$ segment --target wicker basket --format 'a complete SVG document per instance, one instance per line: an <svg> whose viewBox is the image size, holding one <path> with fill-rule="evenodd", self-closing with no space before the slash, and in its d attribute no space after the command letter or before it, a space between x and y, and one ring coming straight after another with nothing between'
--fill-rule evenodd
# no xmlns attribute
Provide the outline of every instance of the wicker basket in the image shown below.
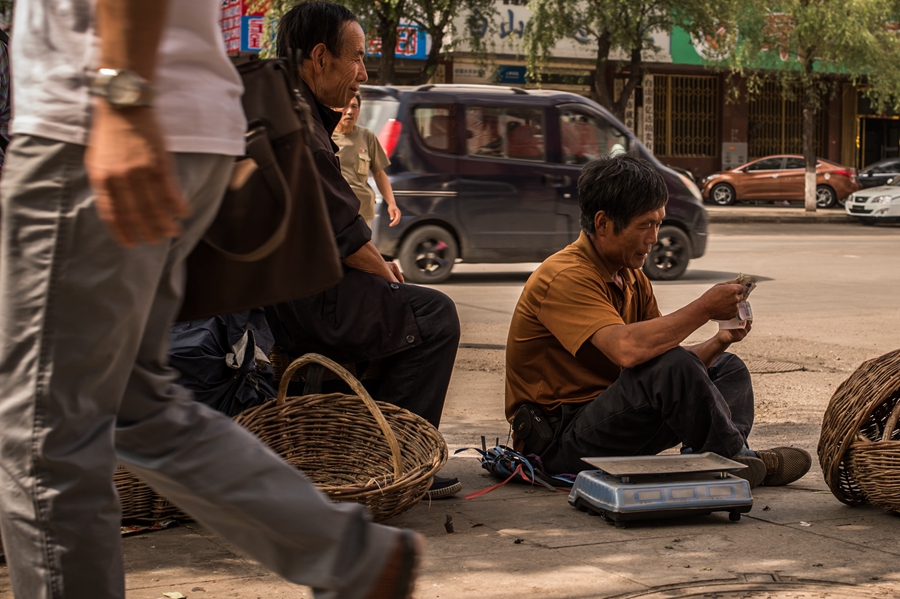
<svg viewBox="0 0 900 599"><path fill-rule="evenodd" d="M289 463L297 467L335 501L350 501L366 505L376 521L383 521L405 512L424 497L434 474L447 462L448 452L443 438L433 426L419 416L391 404L374 401L360 383L338 364L318 354L307 354L292 363L284 372L276 400L248 410L235 417L235 421L254 433ZM287 398L286 393L293 372L309 363L319 363L340 376L357 395L319 394Z"/></svg>
<svg viewBox="0 0 900 599"><path fill-rule="evenodd" d="M900 443L892 440L898 438L891 428L885 438L885 430L900 398L900 349L887 354L863 363L834 393L825 412L818 449L818 456L826 482L835 496L841 501L851 505L862 504L868 500L876 503L868 494L875 479L884 480L889 474L883 470L879 473L877 463L884 467L900 459ZM856 471L861 459L866 464L864 473ZM900 486L893 486L894 503L900 493ZM870 455L874 462L857 454L857 450ZM882 483L878 483L886 492L891 493Z"/></svg>
<svg viewBox="0 0 900 599"><path fill-rule="evenodd" d="M871 440L862 436L851 443L848 453L849 467L858 486L869 502L890 511L900 511L900 439L900 431L897 426L900 415L900 398L895 398L893 407L884 425L881 439Z"/></svg>
<svg viewBox="0 0 900 599"><path fill-rule="evenodd" d="M150 517L151 509L156 493L144 482L122 466L118 466L114 474L114 481L121 505L123 520L144 519Z"/></svg>
<svg viewBox="0 0 900 599"><path fill-rule="evenodd" d="M273 377L276 382L280 382L286 369L290 366L293 361L289 355L279 347L274 346L268 356L273 368ZM357 364L342 364L341 366L349 372L354 378L362 380L369 379L377 379L380 375L382 359L376 359L368 363L364 372L360 373L357 369ZM308 366L303 368L294 370L291 379L294 382L304 381ZM327 370L322 380L339 380L340 376Z"/></svg>

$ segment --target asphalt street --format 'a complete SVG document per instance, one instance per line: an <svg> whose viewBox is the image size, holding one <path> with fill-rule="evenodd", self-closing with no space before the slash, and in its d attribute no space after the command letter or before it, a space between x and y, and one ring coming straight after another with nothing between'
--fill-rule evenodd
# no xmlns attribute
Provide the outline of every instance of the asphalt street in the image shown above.
<svg viewBox="0 0 900 599"><path fill-rule="evenodd" d="M754 489L754 510L740 522L731 524L723 514L616 529L569 507L564 494L510 484L477 499L457 498L420 504L391 523L424 532L429 545L416 598L618 597L696 597L743 598L832 597L848 599L900 597L900 518L871 506L851 508L839 503L827 489L815 458L812 472L790 487ZM665 314L698 297L708 287L743 272L762 277L751 298L755 319L750 336L732 348L752 366L758 416L750 441L753 448L793 443L815 454L824 409L833 391L861 362L898 347L900 327L900 226L863 227L857 224L766 224L713 224L706 256L692 262L683 280L653 284ZM447 283L438 287L456 300L462 325L462 340L441 428L451 450L481 445L480 436L505 442L509 429L503 417L504 351L508 323L521 290L535 264L495 265L459 265ZM168 592L190 597L307 598L310 591L281 581L197 525L190 525L124 539L129 599L158 599ZM468 494L499 482L484 474L473 451L450 458L444 472L461 477ZM0 568L0 597L11 597L5 568ZM689 341L700 340L714 334L715 324L702 327ZM449 535L444 525L450 516L456 531Z"/></svg>

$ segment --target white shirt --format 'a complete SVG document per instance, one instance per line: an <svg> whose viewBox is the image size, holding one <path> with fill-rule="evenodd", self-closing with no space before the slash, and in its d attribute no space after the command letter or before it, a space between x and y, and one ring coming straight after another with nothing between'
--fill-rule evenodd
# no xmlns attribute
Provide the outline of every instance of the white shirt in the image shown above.
<svg viewBox="0 0 900 599"><path fill-rule="evenodd" d="M87 145L93 99L89 94L89 80L98 68L100 45L95 29L95 2L91 0L29 0L17 3L12 37L13 105L12 134L28 134L81 145ZM159 49L155 84L157 117L166 136L168 151L239 155L244 153L245 120L240 102L242 90L241 80L226 54L218 20L221 0L170 0L166 23Z"/></svg>

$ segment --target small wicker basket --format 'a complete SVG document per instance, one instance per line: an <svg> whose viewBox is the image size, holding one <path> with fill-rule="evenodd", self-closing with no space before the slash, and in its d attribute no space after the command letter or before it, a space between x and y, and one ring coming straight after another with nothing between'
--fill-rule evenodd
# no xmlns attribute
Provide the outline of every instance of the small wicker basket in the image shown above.
<svg viewBox="0 0 900 599"><path fill-rule="evenodd" d="M419 416L391 404L374 401L362 385L340 365L319 354L308 354L292 362L284 371L276 399L241 413L234 420L252 432L287 461L298 468L335 501L351 501L366 505L376 521L383 521L406 511L423 498L432 482L433 475L447 462L448 452L442 436L432 425ZM339 393L286 397L288 386L295 371L311 363L321 364L342 378L357 395L347 395Z"/></svg>
<svg viewBox="0 0 900 599"><path fill-rule="evenodd" d="M900 414L900 350L896 350L877 358L864 362L834 393L825 412L818 449L818 454L824 477L832 492L841 501L852 506L868 502L892 510L897 510L900 505L900 432L896 429Z"/></svg>

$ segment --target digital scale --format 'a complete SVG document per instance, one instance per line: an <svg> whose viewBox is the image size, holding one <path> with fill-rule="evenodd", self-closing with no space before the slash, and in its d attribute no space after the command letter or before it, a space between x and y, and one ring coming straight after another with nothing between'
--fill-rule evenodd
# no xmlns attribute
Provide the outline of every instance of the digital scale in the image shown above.
<svg viewBox="0 0 900 599"><path fill-rule="evenodd" d="M727 511L731 521L739 521L742 514L749 512L753 503L748 482L730 473L748 466L706 451L701 454L582 458L598 470L580 471L569 494L568 502L577 509L599 515L611 524L622 527L629 521L705 515L719 511Z"/></svg>

